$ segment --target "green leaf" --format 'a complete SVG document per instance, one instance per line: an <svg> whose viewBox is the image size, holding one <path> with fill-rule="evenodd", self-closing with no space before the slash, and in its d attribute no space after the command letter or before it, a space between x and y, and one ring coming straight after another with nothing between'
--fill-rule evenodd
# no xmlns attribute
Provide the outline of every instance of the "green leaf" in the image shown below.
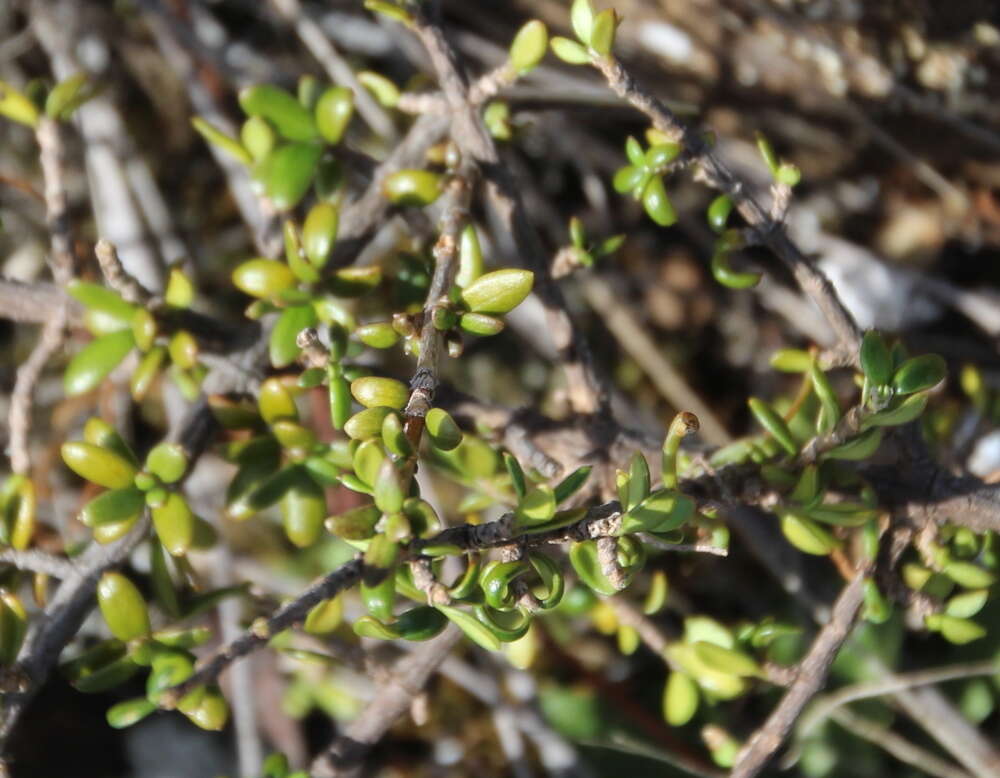
<svg viewBox="0 0 1000 778"><path fill-rule="evenodd" d="M823 434L833 429L841 417L841 409L835 393L825 373L814 362L810 365L809 374L814 390L822 405L822 423L819 432Z"/></svg>
<svg viewBox="0 0 1000 778"><path fill-rule="evenodd" d="M597 556L596 542L591 540L574 543L570 550L570 561L572 566L582 582L599 594L610 596L618 593L617 589L602 572Z"/></svg>
<svg viewBox="0 0 1000 778"><path fill-rule="evenodd" d="M690 676L682 672L674 671L669 674L663 697L663 715L666 722L672 726L682 726L688 723L697 711L699 703L699 695L697 686Z"/></svg>
<svg viewBox="0 0 1000 778"><path fill-rule="evenodd" d="M66 369L63 379L64 389L68 396L74 396L86 393L97 387L101 382L128 354L135 346L134 336L129 328L98 337L92 341L73 357Z"/></svg>
<svg viewBox="0 0 1000 778"><path fill-rule="evenodd" d="M122 729L132 726L147 717L157 709L157 705L143 697L128 699L109 708L106 714L106 719L111 728Z"/></svg>
<svg viewBox="0 0 1000 778"><path fill-rule="evenodd" d="M803 373L808 371L813 362L813 357L809 352L797 349L780 349L771 356L770 365L775 369L784 372L788 372Z"/></svg>
<svg viewBox="0 0 1000 778"><path fill-rule="evenodd" d="M258 397L258 405L261 416L267 423L272 423L280 419L298 420L298 414L293 396L286 386L277 378L269 378L262 385Z"/></svg>
<svg viewBox="0 0 1000 778"><path fill-rule="evenodd" d="M483 274L484 268L482 251L475 227L470 223L461 232L459 259L459 269L455 281L456 285L460 288L465 288Z"/></svg>
<svg viewBox="0 0 1000 778"><path fill-rule="evenodd" d="M411 641L425 641L431 639L442 631L447 624L448 620L444 613L436 608L428 606L420 606L401 613L393 625L400 638Z"/></svg>
<svg viewBox="0 0 1000 778"><path fill-rule="evenodd" d="M382 514L380 510L374 505L364 505L349 510L340 514L329 517L326 521L326 528L336 536L345 540L367 540L375 535L375 527Z"/></svg>
<svg viewBox="0 0 1000 778"><path fill-rule="evenodd" d="M311 208L306 218L302 233L302 241L306 256L312 264L321 269L325 265L334 246L338 232L339 218L338 209L332 204L323 202L316 205Z"/></svg>
<svg viewBox="0 0 1000 778"><path fill-rule="evenodd" d="M651 219L660 226L669 227L676 222L677 216L672 204L667 195L662 176L658 175L653 175L644 187L642 194L643 207Z"/></svg>
<svg viewBox="0 0 1000 778"><path fill-rule="evenodd" d="M672 490L663 489L652 493L623 517L621 532L625 534L638 531L659 532L668 532L681 526L693 516L695 505L691 498Z"/></svg>
<svg viewBox="0 0 1000 778"><path fill-rule="evenodd" d="M363 343L371 348L386 349L392 347L399 341L399 335L393 328L390 322L375 322L360 326L355 330L354 335Z"/></svg>
<svg viewBox="0 0 1000 778"><path fill-rule="evenodd" d="M570 18L572 27L579 40L586 45L590 45L591 36L594 22L594 15L590 0L574 0L570 13Z"/></svg>
<svg viewBox="0 0 1000 778"><path fill-rule="evenodd" d="M926 617L926 624L929 629L940 632L945 639L954 644L962 645L984 637L987 633L986 629L973 621L944 614L931 614Z"/></svg>
<svg viewBox="0 0 1000 778"><path fill-rule="evenodd" d="M874 427L902 425L916 419L923 413L929 399L926 392L909 396L896 407L877 412L865 418L861 424L861 429L866 430Z"/></svg>
<svg viewBox="0 0 1000 778"><path fill-rule="evenodd" d="M383 461L373 485L374 489L373 494L376 505L384 514L398 514L402 509L405 495L403 494L402 485L399 472L393 462L387 458Z"/></svg>
<svg viewBox="0 0 1000 778"><path fill-rule="evenodd" d="M296 485L297 479L297 467L293 465L274 473L227 505L227 513L230 518L238 521L243 520L258 512L270 507L283 498L286 493Z"/></svg>
<svg viewBox="0 0 1000 778"><path fill-rule="evenodd" d="M487 606L477 605L474 609L476 617L501 643L509 643L522 639L527 633L531 624L531 616L522 610L505 612L495 610Z"/></svg>
<svg viewBox="0 0 1000 778"><path fill-rule="evenodd" d="M728 195L722 194L713 199L708 208L706 214L708 223L713 231L720 234L726 227L734 204Z"/></svg>
<svg viewBox="0 0 1000 778"><path fill-rule="evenodd" d="M819 470L816 465L810 464L805 467L802 472L792 491L789 495L789 500L803 504L811 502L817 495L820 489Z"/></svg>
<svg viewBox="0 0 1000 778"><path fill-rule="evenodd" d="M453 418L447 412L440 408L431 408L428 412L425 419L426 429L434 446L443 451L449 451L455 449L462 441L463 434Z"/></svg>
<svg viewBox="0 0 1000 778"><path fill-rule="evenodd" d="M335 631L342 621L343 615L343 603L342 598L338 596L321 601L310 610L303 625L304 630L309 634L320 635L327 635Z"/></svg>
<svg viewBox="0 0 1000 778"><path fill-rule="evenodd" d="M461 298L471 312L492 315L502 315L512 310L524 300L532 290L534 275L531 271L512 268L506 268L489 273L479 277L462 291Z"/></svg>
<svg viewBox="0 0 1000 778"><path fill-rule="evenodd" d="M239 104L248 116L258 116L267 120L275 126L280 134L291 141L307 141L317 137L317 129L310 113L294 96L282 89L269 85L257 85L243 89L239 95Z"/></svg>
<svg viewBox="0 0 1000 778"><path fill-rule="evenodd" d="M385 455L380 444L373 439L362 442L355 451L353 458L353 463L355 474L362 482L370 487L374 485L383 462Z"/></svg>
<svg viewBox="0 0 1000 778"><path fill-rule="evenodd" d="M367 90L371 92L382 106L388 108L394 108L398 102L400 95L399 89L392 81L378 73L371 71L362 71L355 74L358 80Z"/></svg>
<svg viewBox="0 0 1000 778"><path fill-rule="evenodd" d="M722 285L732 289L740 290L754 287L759 283L762 277L759 273L735 271L729 264L729 250L723 246L719 245L713 254L710 265L711 272L716 281Z"/></svg>
<svg viewBox="0 0 1000 778"><path fill-rule="evenodd" d="M292 483L282 496L280 506L285 532L290 541L297 547L304 548L313 545L321 534L326 514L326 503L323 490L302 468L295 468L291 479Z"/></svg>
<svg viewBox="0 0 1000 778"><path fill-rule="evenodd" d="M496 335L504 329L504 322L498 318L484 314L476 313L464 313L460 318L459 325L463 330L471 334L484 337Z"/></svg>
<svg viewBox="0 0 1000 778"><path fill-rule="evenodd" d="M627 495L627 499L623 507L626 511L639 505L649 495L651 478L647 461L641 452L636 452L631 459L629 471Z"/></svg>
<svg viewBox="0 0 1000 778"><path fill-rule="evenodd" d="M876 427L865 432L847 442L828 451L822 455L821 459L836 459L852 461L860 461L870 458L880 446L882 438L882 430Z"/></svg>
<svg viewBox="0 0 1000 778"><path fill-rule="evenodd" d="M757 420L782 447L787 453L793 456L798 453L798 445L795 441L784 419L767 404L755 397L751 397L748 401L748 406Z"/></svg>
<svg viewBox="0 0 1000 778"><path fill-rule="evenodd" d="M781 528L784 535L794 547L805 553L814 555L825 556L840 546L840 542L828 532L809 519L791 512L784 512L781 517Z"/></svg>
<svg viewBox="0 0 1000 778"><path fill-rule="evenodd" d="M164 547L172 556L183 556L191 546L194 534L196 518L184 498L179 493L170 493L164 503L160 506L153 508L151 512L156 533Z"/></svg>
<svg viewBox="0 0 1000 778"><path fill-rule="evenodd" d="M6 82L0 80L0 115L33 128L37 126L39 115L38 109L29 98Z"/></svg>
<svg viewBox="0 0 1000 778"><path fill-rule="evenodd" d="M720 646L711 642L700 641L692 643L695 654L702 662L718 671L741 677L763 677L763 672L759 664L749 656L737 650Z"/></svg>
<svg viewBox="0 0 1000 778"><path fill-rule="evenodd" d="M476 617L456 607L441 605L437 607L447 618L458 626L466 636L482 648L493 651L500 650L501 643L490 629L479 621Z"/></svg>
<svg viewBox="0 0 1000 778"><path fill-rule="evenodd" d="M386 625L370 615L365 615L356 619L352 625L352 629L358 636L375 639L388 640L395 640L401 637L395 628L395 625Z"/></svg>
<svg viewBox="0 0 1000 778"><path fill-rule="evenodd" d="M892 359L888 347L879 332L875 330L870 330L865 333L861 346L859 357L862 370L871 385L876 387L888 384L892 375Z"/></svg>
<svg viewBox="0 0 1000 778"><path fill-rule="evenodd" d="M721 672L705 664L697 655L693 645L686 643L677 643L669 646L665 653L670 662L695 680L700 688L716 699L733 699L743 694L747 687L746 682L738 676Z"/></svg>
<svg viewBox="0 0 1000 778"><path fill-rule="evenodd" d="M651 171L663 172L664 168L678 157L682 147L677 143L662 143L651 146L644 155L644 164L647 169Z"/></svg>
<svg viewBox="0 0 1000 778"><path fill-rule="evenodd" d="M930 389L945 379L947 373L945 360L937 354L926 354L906 360L897 370L892 377L892 386L898 394L910 394Z"/></svg>
<svg viewBox="0 0 1000 778"><path fill-rule="evenodd" d="M554 517L556 510L556 501L552 488L545 484L541 484L530 489L519 503L516 510L518 527L545 522Z"/></svg>
<svg viewBox="0 0 1000 778"><path fill-rule="evenodd" d="M97 586L97 598L101 612L113 635L124 643L148 635L150 631L149 615L144 598L132 582L122 574L115 572L104 572Z"/></svg>
<svg viewBox="0 0 1000 778"><path fill-rule="evenodd" d="M138 403L142 401L159 372L167 356L167 351L165 347L155 346L142 359L130 378L130 390L133 400Z"/></svg>
<svg viewBox="0 0 1000 778"><path fill-rule="evenodd" d="M140 515L145 505L145 494L134 487L128 487L106 491L88 502L80 512L80 521L88 527L94 527L103 524L111 524L130 520Z"/></svg>
<svg viewBox="0 0 1000 778"><path fill-rule="evenodd" d="M19 598L13 593L6 590L0 590L0 664L7 666L14 664L26 636L28 623L27 614Z"/></svg>
<svg viewBox="0 0 1000 778"><path fill-rule="evenodd" d="M145 469L157 476L164 483L170 484L179 481L187 469L188 465L188 458L181 445L174 443L163 442L152 448L146 458Z"/></svg>
<svg viewBox="0 0 1000 778"><path fill-rule="evenodd" d="M191 123L195 130L212 145L225 152L238 161L247 166L251 165L254 159L241 142L215 127L201 117L196 116L191 119Z"/></svg>
<svg viewBox="0 0 1000 778"><path fill-rule="evenodd" d="M990 587L996 580L996 574L971 562L959 561L952 560L947 562L940 571L961 586L974 589Z"/></svg>
<svg viewBox="0 0 1000 778"><path fill-rule="evenodd" d="M779 164L777 156L770 142L761 132L756 132L756 141L759 153L773 176L777 175Z"/></svg>
<svg viewBox="0 0 1000 778"><path fill-rule="evenodd" d="M367 408L371 408L383 406L400 410L404 408L409 398L409 391L406 385L400 381L384 377L366 376L355 380L351 384L351 393L358 402Z"/></svg>
<svg viewBox="0 0 1000 778"><path fill-rule="evenodd" d="M265 119L253 115L245 121L241 128L240 139L244 148L249 154L254 162L259 162L266 158L274 148L277 142L277 136L273 128Z"/></svg>
<svg viewBox="0 0 1000 778"><path fill-rule="evenodd" d="M350 385L342 375L335 373L331 364L328 383L329 404L332 424L335 429L345 429L350 418L351 406L351 400Z"/></svg>
<svg viewBox="0 0 1000 778"><path fill-rule="evenodd" d="M503 452L503 459L505 467L511 478L512 486L519 501L523 500L527 492L524 472L516 458L508 452Z"/></svg>
<svg viewBox="0 0 1000 778"><path fill-rule="evenodd" d="M330 145L335 145L340 142L352 117L354 109L354 94L350 89L340 86L327 88L320 98L315 107L315 122L320 134Z"/></svg>
<svg viewBox="0 0 1000 778"><path fill-rule="evenodd" d="M948 600L945 610L947 615L959 618L970 618L976 615L985 605L989 597L989 591L986 587L967 591L952 597Z"/></svg>
<svg viewBox="0 0 1000 778"><path fill-rule="evenodd" d="M235 286L248 295L263 299L276 299L286 290L293 288L296 283L295 276L286 264L278 261L262 258L256 258L241 264L232 272L232 280Z"/></svg>
<svg viewBox="0 0 1000 778"><path fill-rule="evenodd" d="M434 202L442 193L443 179L441 175L430 171L418 169L407 169L398 171L386 177L382 187L384 195L393 205L422 207Z"/></svg>
<svg viewBox="0 0 1000 778"><path fill-rule="evenodd" d="M569 64L576 65L580 65L589 63L590 59L589 53L585 47L570 39L559 36L554 36L550 41L550 46L554 54L560 59Z"/></svg>
<svg viewBox="0 0 1000 778"><path fill-rule="evenodd" d="M646 170L642 167L638 167L633 165L628 165L617 170L612 181L614 189L621 194L625 194L634 190L640 183L647 174Z"/></svg>
<svg viewBox="0 0 1000 778"><path fill-rule="evenodd" d="M364 0L364 7L367 9L408 26L412 26L413 22L412 17L407 10L394 3L389 0Z"/></svg>
<svg viewBox="0 0 1000 778"><path fill-rule="evenodd" d="M87 442L74 441L63 444L61 448L61 455L67 466L84 479L109 489L124 489L132 485L137 468L116 452Z"/></svg>
<svg viewBox="0 0 1000 778"><path fill-rule="evenodd" d="M385 535L377 535L371 541L365 556L366 567L375 568L380 568L389 572L377 583L367 583L363 581L360 588L361 598L370 614L383 622L389 622L393 616L393 607L395 599L395 576L391 573L391 568L398 550L397 545L389 540ZM377 561L368 561L371 556ZM375 564L380 562L385 564Z"/></svg>
<svg viewBox="0 0 1000 778"><path fill-rule="evenodd" d="M202 729L213 731L219 731L223 729L228 719L228 706L220 691L214 687L209 687L197 708L189 712L185 711L190 721Z"/></svg>
<svg viewBox="0 0 1000 778"><path fill-rule="evenodd" d="M487 564L479 577L479 581L486 603L497 610L511 610L517 605L510 587L514 581L528 573L530 569L528 563L522 560L508 562L492 561Z"/></svg>
<svg viewBox="0 0 1000 778"><path fill-rule="evenodd" d="M370 408L367 408L351 416L343 426L346 434L351 438L357 440L367 440L381 435L385 420L390 415L399 413L394 409L383 405Z"/></svg>
<svg viewBox="0 0 1000 778"><path fill-rule="evenodd" d="M544 57L548 47L548 32L544 23L539 20L535 19L524 24L515 36L509 50L509 58L511 66L517 74L522 75L535 68Z"/></svg>
<svg viewBox="0 0 1000 778"><path fill-rule="evenodd" d="M557 504L561 504L574 494L585 484L589 477L592 470L592 466L587 465L578 468L554 487L554 495Z"/></svg>
<svg viewBox="0 0 1000 778"><path fill-rule="evenodd" d="M157 702L165 690L190 678L194 671L193 657L186 651L178 649L174 650L164 650L160 649L154 654L151 664L152 670L147 679L146 692L147 699L151 702Z"/></svg>
<svg viewBox="0 0 1000 778"><path fill-rule="evenodd" d="M286 308L279 317L271 332L269 344L270 357L272 365L277 368L285 367L295 362L301 350L297 343L298 334L304 329L315 326L317 322L316 312L312 305L302 305Z"/></svg>
<svg viewBox="0 0 1000 778"><path fill-rule="evenodd" d="M69 295L80 302L87 310L87 327L95 335L103 335L129 328L133 317L137 310L136 306L127 302L115 292L97 284L73 280L67 288Z"/></svg>
<svg viewBox="0 0 1000 778"><path fill-rule="evenodd" d="M779 167L775 175L775 180L780 184L790 187L796 186L801 181L801 172L798 167L790 163L782 163Z"/></svg>
<svg viewBox="0 0 1000 778"><path fill-rule="evenodd" d="M590 46L594 51L603 56L609 55L612 51L615 39L615 35L619 21L613 8L609 8L600 12L594 17L589 42Z"/></svg>
<svg viewBox="0 0 1000 778"><path fill-rule="evenodd" d="M316 172L316 168L322 154L322 149L317 143L299 142L280 146L258 165L255 171L255 176L262 184L266 195L279 211L286 211L295 207L308 191Z"/></svg>

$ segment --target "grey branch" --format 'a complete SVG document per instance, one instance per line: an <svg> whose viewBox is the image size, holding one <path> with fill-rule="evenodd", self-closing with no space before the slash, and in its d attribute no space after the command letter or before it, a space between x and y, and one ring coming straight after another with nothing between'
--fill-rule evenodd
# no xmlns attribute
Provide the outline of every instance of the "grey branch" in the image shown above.
<svg viewBox="0 0 1000 778"><path fill-rule="evenodd" d="M863 583L867 570L861 570L845 587L834 605L830 621L821 629L803 660L799 663L797 677L762 727L750 737L739 754L731 773L731 778L753 778L763 769L782 745L805 706L824 685L830 666L853 627L863 599Z"/></svg>

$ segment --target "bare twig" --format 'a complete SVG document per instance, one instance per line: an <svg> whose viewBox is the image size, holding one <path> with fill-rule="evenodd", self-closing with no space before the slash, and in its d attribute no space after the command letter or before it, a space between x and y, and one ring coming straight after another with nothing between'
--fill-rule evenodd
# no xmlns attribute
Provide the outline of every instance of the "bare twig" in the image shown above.
<svg viewBox="0 0 1000 778"><path fill-rule="evenodd" d="M446 40L440 27L431 23L419 10L415 17L414 28L428 52L453 116L452 135L463 154L472 158L480 167L488 183L488 195L504 225L513 238L527 265L535 274L535 291L545 308L550 331L566 375L568 393L575 413L590 414L607 410L608 396L605 386L595 371L589 349L578 328L574 327L566 309L561 292L551 277L548 257L530 223L516 186L500 162L498 152L475 107L469 100L469 87L456 62L456 55Z"/></svg>
<svg viewBox="0 0 1000 778"><path fill-rule="evenodd" d="M0 563L11 565L18 569L52 576L64 580L76 574L78 566L71 560L36 549L19 550L11 548L2 548L0 552Z"/></svg>
<svg viewBox="0 0 1000 778"><path fill-rule="evenodd" d="M784 742L804 707L824 685L830 666L853 627L863 599L863 583L867 570L861 570L842 591L833 608L830 621L821 629L803 660L799 663L797 677L762 727L749 738L738 756L731 773L731 778L751 778L759 773Z"/></svg>
<svg viewBox="0 0 1000 778"><path fill-rule="evenodd" d="M316 778L345 777L359 774L362 759L373 744L377 743L393 723L410 708L411 704L463 633L454 625L449 625L443 632L398 661L392 669L388 682L381 684L375 697L349 726L343 736L337 738L329 749L325 749L311 765L310 774Z"/></svg>
<svg viewBox="0 0 1000 778"><path fill-rule="evenodd" d="M115 245L104 239L99 239L95 246L95 253L102 273L109 286L117 292L125 300L133 304L143 304L148 299L149 295L126 270L120 260Z"/></svg>
<svg viewBox="0 0 1000 778"><path fill-rule="evenodd" d="M801 288L823 313L837 335L839 348L855 364L862 335L852 315L842 304L829 281L788 237L782 225L774 221L767 209L758 203L745 184L738 179L709 147L699 133L685 125L667 106L642 88L616 58L609 56L593 61L614 92L648 117L657 129L683 144L685 156L698 162L702 174L709 184L727 193L733 200L738 211L757 234L760 242L768 247L790 270Z"/></svg>
<svg viewBox="0 0 1000 778"><path fill-rule="evenodd" d="M864 699L891 694L916 687L935 684L947 681L995 674L998 669L997 662L991 661L965 663L901 674L893 674L878 680L849 685L817 699L803 715L796 729L798 737L805 737L836 711L841 706Z"/></svg>
<svg viewBox="0 0 1000 778"><path fill-rule="evenodd" d="M74 300L66 296L60 287L52 283L42 282L29 284L14 280L0 279L0 318L23 323L44 324L51 320L65 304L68 310L69 324L78 324L82 318L82 306Z"/></svg>
<svg viewBox="0 0 1000 778"><path fill-rule="evenodd" d="M831 718L853 734L867 740L890 754L903 763L911 765L924 772L939 778L971 778L971 774L960 769L955 765L940 758L933 753L912 743L885 726L845 709L837 709L831 713Z"/></svg>
<svg viewBox="0 0 1000 778"><path fill-rule="evenodd" d="M262 646L278 633L303 621L313 607L322 601L331 598L360 581L363 566L360 560L352 560L314 584L300 595L280 608L270 618L257 620L237 639L223 646L188 679L183 683L174 687L161 698L162 707L171 708L186 694L197 687L215 680L221 672L233 662Z"/></svg>
<svg viewBox="0 0 1000 778"><path fill-rule="evenodd" d="M407 436L416 451L421 436L424 418L431 407L436 389L440 382L439 365L444 338L433 322L437 306L449 304L448 294L457 273L460 235L467 221L475 172L474 166L464 161L461 170L450 180L446 194L446 203L441 219L441 231L433 249L435 268L424 306L417 369L411 383L411 393L405 409Z"/></svg>
<svg viewBox="0 0 1000 778"><path fill-rule="evenodd" d="M72 238L64 176L64 153L58 124L54 120L46 118L41 120L36 131L44 180L44 194L46 209L46 223L50 238L51 250L50 265L55 282L65 289L74 276L74 263ZM30 431L34 388L48 360L62 347L69 314L68 298L63 297L46 320L37 345L23 365L18 369L9 409L10 455L12 469L15 473L26 474L30 468L28 437Z"/></svg>
<svg viewBox="0 0 1000 778"><path fill-rule="evenodd" d="M106 96L97 96L80 107L75 117L86 145L86 161L93 209L99 232L118 246L122 253L122 260L131 275L152 292L162 292L164 278L163 269L156 252L147 240L144 218L133 197L129 179L130 174L144 179L148 185L150 177L149 171L139 172L146 164L136 156L134 146L121 118L111 101ZM79 3L40 1L31 2L31 22L39 41L51 60L53 73L59 81L80 72L74 48L81 24Z"/></svg>

